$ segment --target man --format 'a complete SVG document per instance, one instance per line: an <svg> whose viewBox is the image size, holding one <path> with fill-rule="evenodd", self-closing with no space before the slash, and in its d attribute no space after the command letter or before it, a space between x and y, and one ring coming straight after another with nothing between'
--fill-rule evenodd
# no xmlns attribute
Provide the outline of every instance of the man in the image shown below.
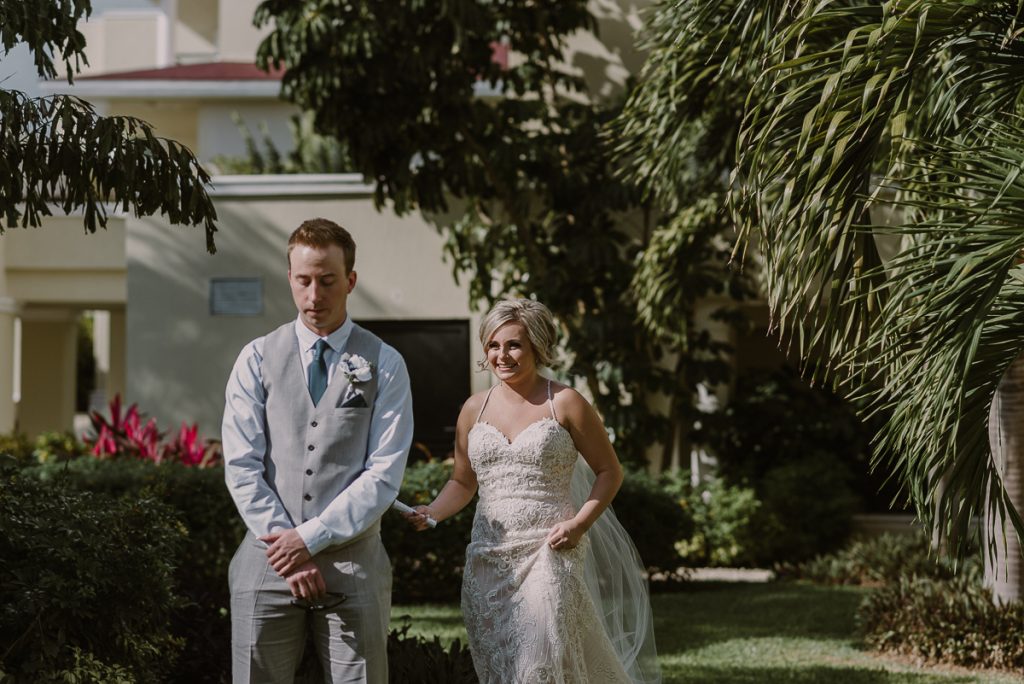
<svg viewBox="0 0 1024 684"><path fill-rule="evenodd" d="M356 284L355 245L347 230L323 218L303 222L288 241L288 278L299 317L242 348L228 381L222 432L226 483L248 530L230 566L234 684L292 682L305 645L307 628L311 629L327 682L387 682L386 636L390 609L391 569L379 535L379 520L397 496L414 430L408 374L400 354L354 323L347 314L347 299Z"/></svg>

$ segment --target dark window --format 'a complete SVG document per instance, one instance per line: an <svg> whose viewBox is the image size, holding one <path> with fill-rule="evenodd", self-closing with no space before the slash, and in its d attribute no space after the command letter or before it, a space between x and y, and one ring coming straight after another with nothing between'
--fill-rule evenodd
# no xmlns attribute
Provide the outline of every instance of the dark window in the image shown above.
<svg viewBox="0 0 1024 684"><path fill-rule="evenodd" d="M404 358L410 375L413 397L415 429L414 446L410 455L410 461L422 460L428 457L445 459L453 449L457 417L462 405L470 394L470 325L468 320L359 320L359 324L375 334L398 351Z"/></svg>

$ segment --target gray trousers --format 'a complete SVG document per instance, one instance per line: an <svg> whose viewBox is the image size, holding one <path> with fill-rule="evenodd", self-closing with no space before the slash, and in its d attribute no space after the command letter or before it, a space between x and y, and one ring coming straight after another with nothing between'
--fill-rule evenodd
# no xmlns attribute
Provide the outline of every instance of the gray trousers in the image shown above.
<svg viewBox="0 0 1024 684"><path fill-rule="evenodd" d="M250 534L246 535L231 562L229 580L231 591L233 684L291 684L301 660L308 628L312 630L313 638L326 681L335 684L388 684L387 631L390 616L391 574L390 562L377 532L345 546L325 550L314 557L330 592L344 594L346 599L333 608L312 611L292 604L293 597L286 581L271 568L265 556L266 547ZM322 603L328 605L338 599L328 596Z"/></svg>

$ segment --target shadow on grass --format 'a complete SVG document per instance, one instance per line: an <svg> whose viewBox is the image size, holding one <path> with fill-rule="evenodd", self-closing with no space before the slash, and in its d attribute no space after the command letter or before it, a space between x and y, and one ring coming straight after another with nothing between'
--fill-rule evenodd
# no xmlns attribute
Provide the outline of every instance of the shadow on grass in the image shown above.
<svg viewBox="0 0 1024 684"><path fill-rule="evenodd" d="M721 642L740 639L770 637L853 640L856 631L855 616L856 609L863 596L863 590L852 588L821 587L787 583L754 584L746 585L710 583L700 583L682 592L652 596L659 653L680 653Z"/></svg>
<svg viewBox="0 0 1024 684"><path fill-rule="evenodd" d="M710 682L722 684L910 684L936 681L935 677L925 674L892 672L876 669L862 669L854 667L837 667L815 666L800 668L772 667L708 666L696 666L688 665L675 670L667 666L663 673L666 682L674 684L704 684ZM945 684L966 684L977 681L971 677L944 677L941 681Z"/></svg>

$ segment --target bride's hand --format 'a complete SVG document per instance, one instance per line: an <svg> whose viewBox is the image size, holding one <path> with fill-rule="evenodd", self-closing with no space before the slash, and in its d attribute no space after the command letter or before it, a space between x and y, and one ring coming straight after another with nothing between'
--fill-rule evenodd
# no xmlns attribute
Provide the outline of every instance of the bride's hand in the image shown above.
<svg viewBox="0 0 1024 684"><path fill-rule="evenodd" d="M569 520L556 524L550 531L546 539L548 546L554 550L565 550L575 548L580 541L585 530L573 520Z"/></svg>
<svg viewBox="0 0 1024 684"><path fill-rule="evenodd" d="M414 513L403 514L407 521L418 531L422 531L428 528L427 521L428 517L433 517L429 507L424 505L414 507Z"/></svg>

